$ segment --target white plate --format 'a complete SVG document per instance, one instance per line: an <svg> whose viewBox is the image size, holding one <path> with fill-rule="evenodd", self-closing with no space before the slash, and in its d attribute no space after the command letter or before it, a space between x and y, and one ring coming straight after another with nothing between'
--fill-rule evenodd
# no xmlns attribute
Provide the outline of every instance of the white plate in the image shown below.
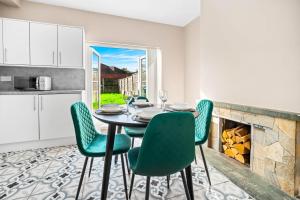
<svg viewBox="0 0 300 200"><path fill-rule="evenodd" d="M173 104L175 105L170 105L169 108L173 110L180 111L187 111L192 110L192 108L185 104Z"/></svg>
<svg viewBox="0 0 300 200"><path fill-rule="evenodd" d="M150 110L148 111L142 111L138 113L137 114L137 115L139 118L148 120L152 119L155 115L159 114L160 112L156 110L150 111Z"/></svg>
<svg viewBox="0 0 300 200"><path fill-rule="evenodd" d="M117 113L122 112L122 108L118 106L105 106L100 108L101 112L106 113Z"/></svg>
<svg viewBox="0 0 300 200"><path fill-rule="evenodd" d="M125 113L125 111L123 110L120 112L103 112L99 109L95 111L96 114L101 115L117 115Z"/></svg>

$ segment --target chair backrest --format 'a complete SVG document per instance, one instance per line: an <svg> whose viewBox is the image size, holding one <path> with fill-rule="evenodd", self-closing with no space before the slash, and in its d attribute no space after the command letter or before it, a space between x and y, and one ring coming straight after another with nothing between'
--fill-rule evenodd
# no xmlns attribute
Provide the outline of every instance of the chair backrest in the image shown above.
<svg viewBox="0 0 300 200"><path fill-rule="evenodd" d="M79 151L84 155L86 155L86 150L94 138L97 133L97 132L94 126L91 115L88 108L87 107L83 102L76 102L78 103L74 103L71 107L71 113L75 130L76 139Z"/></svg>
<svg viewBox="0 0 300 200"><path fill-rule="evenodd" d="M196 129L195 127L195 133L198 138L204 142L208 139L209 131L211 122L213 107L213 102L209 100L201 100L198 104L196 108L196 111L199 112L199 115L195 120Z"/></svg>
<svg viewBox="0 0 300 200"><path fill-rule="evenodd" d="M143 96L136 96L138 97L133 98L135 97L131 97L131 99L130 99L128 104L132 104L135 100L135 98L138 100L146 100L146 102L149 102L148 98L147 98Z"/></svg>
<svg viewBox="0 0 300 200"><path fill-rule="evenodd" d="M139 96L135 98L138 100L146 100L146 102L149 102L148 98L147 98L143 96Z"/></svg>
<svg viewBox="0 0 300 200"><path fill-rule="evenodd" d="M134 173L147 176L165 176L179 171L191 164L195 157L195 119L191 112L174 112L172 113L164 113L156 115L150 122L146 130L141 146Z"/></svg>

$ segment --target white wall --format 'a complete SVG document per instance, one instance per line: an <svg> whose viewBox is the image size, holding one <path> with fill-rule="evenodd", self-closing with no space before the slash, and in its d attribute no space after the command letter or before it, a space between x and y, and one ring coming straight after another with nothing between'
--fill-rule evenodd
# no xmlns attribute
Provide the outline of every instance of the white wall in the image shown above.
<svg viewBox="0 0 300 200"><path fill-rule="evenodd" d="M184 29L185 52L185 89L184 87L185 95L185 102L192 106L196 105L196 100L201 98L200 97L200 55L199 57L200 51L200 17L198 17L187 25Z"/></svg>
<svg viewBox="0 0 300 200"><path fill-rule="evenodd" d="M21 19L45 22L70 25L82 26L85 28L86 36L86 41L93 42L101 42L127 44L131 44L141 46L157 47L161 49L162 55L162 85L168 92L170 102L174 102L183 101L184 97L184 45L183 28L138 20L136 20L108 15L100 14L53 6L23 1L21 8L13 8L0 5L0 17L4 17Z"/></svg>
<svg viewBox="0 0 300 200"><path fill-rule="evenodd" d="M200 77L200 90L190 91L185 97L191 96L191 92L195 93L193 98L197 98L199 91L201 94L201 98L209 98L218 101L254 106L300 113L300 0L203 0L200 21L200 73L197 65L194 66L195 73ZM193 69L187 68L186 73L189 74ZM198 85L198 79L193 82Z"/></svg>

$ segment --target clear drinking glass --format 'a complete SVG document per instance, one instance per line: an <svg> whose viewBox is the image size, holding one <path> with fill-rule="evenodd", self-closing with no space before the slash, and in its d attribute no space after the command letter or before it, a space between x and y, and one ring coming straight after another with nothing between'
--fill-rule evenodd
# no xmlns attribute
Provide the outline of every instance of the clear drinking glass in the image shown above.
<svg viewBox="0 0 300 200"><path fill-rule="evenodd" d="M125 98L126 106L126 113L124 114L129 114L129 103L130 99L128 97L126 100Z"/></svg>
<svg viewBox="0 0 300 200"><path fill-rule="evenodd" d="M126 99L125 98L126 106L126 114L130 114L129 107L130 106L129 103L132 98L132 92L128 92L128 95Z"/></svg>
<svg viewBox="0 0 300 200"><path fill-rule="evenodd" d="M162 107L164 111L165 108L165 103L166 103L168 98L167 95L167 91L165 90L160 90L159 93L159 98L160 98L162 102Z"/></svg>

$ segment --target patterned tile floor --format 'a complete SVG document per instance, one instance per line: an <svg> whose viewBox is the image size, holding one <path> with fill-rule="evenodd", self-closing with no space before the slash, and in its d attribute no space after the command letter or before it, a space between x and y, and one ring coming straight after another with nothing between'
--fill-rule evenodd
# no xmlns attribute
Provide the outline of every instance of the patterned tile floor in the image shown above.
<svg viewBox="0 0 300 200"><path fill-rule="evenodd" d="M76 146L66 146L15 152L4 153L0 154L0 200L8 199L11 200L42 200L75 199L76 192L84 159L78 151ZM226 177L211 166L209 168L213 185L209 189L205 171L199 157L198 159L198 165L193 164L192 168L193 172L193 180L195 195L195 199L224 200L240 200L253 199L248 194L228 180ZM151 179L151 195L150 199L185 199L184 190L179 174L171 175L170 188L168 191L165 177L155 177ZM99 158L94 160L93 170L90 178L85 177L80 197L82 199L90 200L99 199L101 185L103 165L103 159ZM125 195L123 189L123 183L121 165L119 161L118 164L112 164L109 188L108 199L125 199ZM136 176L132 200L144 199L145 185L145 177ZM128 176L127 178L128 186L130 181Z"/></svg>

